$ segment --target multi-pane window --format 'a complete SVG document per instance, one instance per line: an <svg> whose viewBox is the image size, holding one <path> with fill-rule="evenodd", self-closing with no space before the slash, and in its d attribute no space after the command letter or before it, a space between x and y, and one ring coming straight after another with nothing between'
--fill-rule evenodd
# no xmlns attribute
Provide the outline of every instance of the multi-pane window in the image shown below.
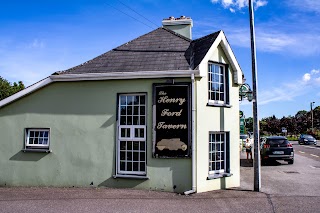
<svg viewBox="0 0 320 213"><path fill-rule="evenodd" d="M227 133L225 132L210 132L209 135L209 174L215 174L224 173L226 170L226 153Z"/></svg>
<svg viewBox="0 0 320 213"><path fill-rule="evenodd" d="M208 98L209 102L212 102L222 104L226 102L226 89L225 66L218 64L210 63L208 67Z"/></svg>
<svg viewBox="0 0 320 213"><path fill-rule="evenodd" d="M29 128L31 129L26 129L26 133L25 146L27 149L49 149L50 139L50 133L49 129L33 129Z"/></svg>
<svg viewBox="0 0 320 213"><path fill-rule="evenodd" d="M119 95L119 101L118 105L119 109L119 116L118 139L117 162L117 173L119 174L146 175L146 94L125 94L123 95Z"/></svg>

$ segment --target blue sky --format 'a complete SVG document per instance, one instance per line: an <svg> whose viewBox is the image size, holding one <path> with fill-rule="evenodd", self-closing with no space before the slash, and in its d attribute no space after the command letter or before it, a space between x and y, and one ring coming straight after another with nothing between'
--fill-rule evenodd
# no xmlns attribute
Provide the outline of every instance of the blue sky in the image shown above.
<svg viewBox="0 0 320 213"><path fill-rule="evenodd" d="M80 64L150 31L161 26L162 19L171 16L177 17L184 15L192 18L194 23L193 32L193 40L219 30L224 31L249 84L252 85L251 72L250 39L248 6L246 0L122 0L86 0L68 1L64 0L28 1L12 0L1 2L0 11L0 76L11 82L23 81L27 86L48 76L54 72L66 69ZM255 0L255 21L257 56L258 82L258 105L259 119L274 115L279 118L283 116L294 115L300 110L310 110L310 102L315 102L315 107L320 105L320 2L316 0L284 0L280 1L262 0ZM246 117L252 116L252 104L244 100L239 107L245 112Z"/></svg>

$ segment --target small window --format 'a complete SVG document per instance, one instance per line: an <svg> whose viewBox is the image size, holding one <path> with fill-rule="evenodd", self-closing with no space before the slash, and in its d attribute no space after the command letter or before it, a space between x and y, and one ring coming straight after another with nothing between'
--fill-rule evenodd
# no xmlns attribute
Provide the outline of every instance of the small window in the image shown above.
<svg viewBox="0 0 320 213"><path fill-rule="evenodd" d="M210 132L209 135L209 179L214 178L224 177L229 175L230 173L230 165L229 144L229 132Z"/></svg>
<svg viewBox="0 0 320 213"><path fill-rule="evenodd" d="M50 130L47 128L27 128L25 134L25 149L23 150L40 150L38 151L45 150L49 150L50 140Z"/></svg>
<svg viewBox="0 0 320 213"><path fill-rule="evenodd" d="M209 63L208 68L208 103L211 104L229 104L228 102L229 97L228 96L228 77L227 66L222 64L214 63Z"/></svg>

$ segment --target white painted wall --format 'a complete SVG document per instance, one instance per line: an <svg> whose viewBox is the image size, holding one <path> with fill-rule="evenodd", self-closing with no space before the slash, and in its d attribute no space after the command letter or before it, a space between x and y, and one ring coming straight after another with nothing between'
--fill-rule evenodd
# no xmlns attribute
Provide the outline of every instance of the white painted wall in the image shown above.
<svg viewBox="0 0 320 213"><path fill-rule="evenodd" d="M237 82L235 83L233 79L234 73L231 66L229 66L229 80L230 108L224 107L217 107L207 106L208 96L208 81L207 74L201 78L196 78L196 100L197 104L196 119L196 125L197 161L197 192L203 192L207 191L240 186L240 164L239 141L239 88ZM208 175L209 153L208 140L210 131L230 131L230 170L233 175L230 177L218 178L220 179L207 180ZM208 60L229 64L229 62L220 45L216 49L211 52L207 60L202 62L199 67L205 70L200 70L201 73L208 73Z"/></svg>

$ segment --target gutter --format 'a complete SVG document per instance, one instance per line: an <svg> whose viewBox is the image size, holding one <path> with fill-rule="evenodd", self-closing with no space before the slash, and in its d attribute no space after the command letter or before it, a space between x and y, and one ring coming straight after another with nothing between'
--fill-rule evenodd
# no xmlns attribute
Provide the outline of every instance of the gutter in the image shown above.
<svg viewBox="0 0 320 213"><path fill-rule="evenodd" d="M50 78L54 81L76 81L97 80L111 80L120 79L118 80L127 79L136 79L157 78L161 78L184 77L188 77L192 74L200 75L199 74L199 70L171 70L169 71L148 71L126 72L117 72L101 73L97 73L75 74L69 74L55 75L51 75Z"/></svg>
<svg viewBox="0 0 320 213"><path fill-rule="evenodd" d="M195 75L193 74L191 74L191 79L192 95L191 93L192 98L191 102L192 102L192 124L192 146L192 189L184 192L184 195L188 195L191 194L196 193L196 152L195 133L195 118L196 114L195 95Z"/></svg>

